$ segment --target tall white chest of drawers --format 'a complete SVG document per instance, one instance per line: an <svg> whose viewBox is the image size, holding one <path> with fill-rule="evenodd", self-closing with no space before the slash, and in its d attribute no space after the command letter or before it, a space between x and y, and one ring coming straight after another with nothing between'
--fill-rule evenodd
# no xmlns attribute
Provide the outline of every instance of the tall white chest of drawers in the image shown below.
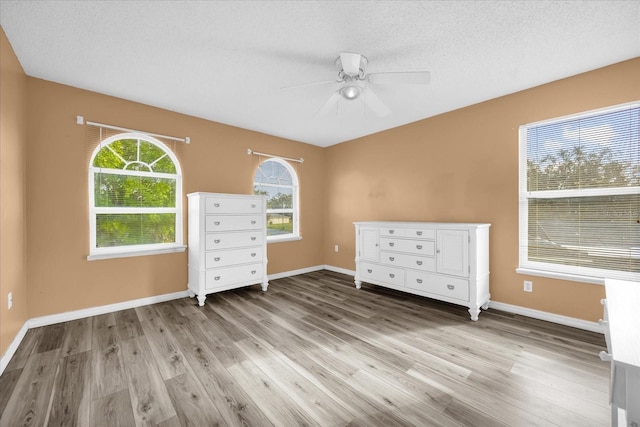
<svg viewBox="0 0 640 427"><path fill-rule="evenodd" d="M356 265L355 286L360 289L362 281L410 293L466 306L473 321L477 321L480 308L487 309L490 297L489 286L489 224L410 222L356 222Z"/></svg>
<svg viewBox="0 0 640 427"><path fill-rule="evenodd" d="M196 192L188 195L188 288L190 296L197 296L199 305L203 307L207 294L260 283L264 292L268 288L267 268L266 225L265 221L266 197L260 196Z"/></svg>

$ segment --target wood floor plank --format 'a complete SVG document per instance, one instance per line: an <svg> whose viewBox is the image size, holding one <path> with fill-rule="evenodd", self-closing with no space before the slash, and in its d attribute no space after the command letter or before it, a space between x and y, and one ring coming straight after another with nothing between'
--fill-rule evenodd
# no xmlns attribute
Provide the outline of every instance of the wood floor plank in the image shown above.
<svg viewBox="0 0 640 427"><path fill-rule="evenodd" d="M130 309L119 311L114 313L119 340L124 341L140 336L144 334L137 315L135 309Z"/></svg>
<svg viewBox="0 0 640 427"><path fill-rule="evenodd" d="M101 398L91 401L91 411L90 422L92 427L125 427L134 426L135 424L129 391L127 388Z"/></svg>
<svg viewBox="0 0 640 427"><path fill-rule="evenodd" d="M134 418L137 426L155 425L176 415L177 415L152 355L152 351L145 337L138 337L121 342L124 362L127 374L129 388L131 396Z"/></svg>
<svg viewBox="0 0 640 427"><path fill-rule="evenodd" d="M92 328L92 349L97 349L105 347L111 347L119 342L119 338L116 326L115 313L108 313L93 317Z"/></svg>
<svg viewBox="0 0 640 427"><path fill-rule="evenodd" d="M151 353L156 361L158 368L163 379L166 380L184 374L186 370L184 363L184 356L181 351L177 342L166 325L164 323L161 318L157 317L152 319L146 320L141 322L142 329L151 349Z"/></svg>
<svg viewBox="0 0 640 427"><path fill-rule="evenodd" d="M83 318L67 322L67 329L63 340L61 353L63 357L91 350L92 342L92 330L93 318Z"/></svg>
<svg viewBox="0 0 640 427"><path fill-rule="evenodd" d="M11 370L5 370L3 374L0 377L0 419L3 412L4 414L5 409L10 398L16 386L22 372L22 368Z"/></svg>
<svg viewBox="0 0 640 427"><path fill-rule="evenodd" d="M65 333L67 325L67 321L62 323L58 323L47 327L47 332L43 334L40 340L37 351L39 353L47 352L53 350L61 348L65 337Z"/></svg>
<svg viewBox="0 0 640 427"><path fill-rule="evenodd" d="M184 373L166 380L165 383L174 407L177 413L177 417L178 425L185 427L194 427L224 425L224 421L222 416L217 410L215 406L210 399L201 383L195 378L190 370Z"/></svg>
<svg viewBox="0 0 640 427"><path fill-rule="evenodd" d="M90 373L91 369L90 365L91 357L88 351L80 353L73 353L63 358L54 388L54 394L51 406L48 425L57 426L91 426L90 420L91 398ZM69 336L76 337L76 333L70 333Z"/></svg>
<svg viewBox="0 0 640 427"><path fill-rule="evenodd" d="M126 389L128 386L121 346L119 343L113 343L105 347L94 347L91 354L91 395L94 400L103 398L122 390Z"/></svg>
<svg viewBox="0 0 640 427"><path fill-rule="evenodd" d="M23 368L32 354L36 353L43 335L46 328L39 327L37 328L30 329L26 332L25 336L7 365L5 372Z"/></svg>
<svg viewBox="0 0 640 427"><path fill-rule="evenodd" d="M22 371L17 383L0 418L0 427L29 426L44 425L48 415L55 376L60 362L59 358L60 348L50 351L37 353L30 356Z"/></svg>

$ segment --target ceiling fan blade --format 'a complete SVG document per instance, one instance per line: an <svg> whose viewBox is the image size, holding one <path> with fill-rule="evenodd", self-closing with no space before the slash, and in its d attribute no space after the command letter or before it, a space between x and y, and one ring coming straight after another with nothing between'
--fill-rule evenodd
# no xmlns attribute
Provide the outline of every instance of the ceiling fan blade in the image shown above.
<svg viewBox="0 0 640 427"><path fill-rule="evenodd" d="M361 54L345 52L340 52L340 58L343 70L347 75L354 76L360 73Z"/></svg>
<svg viewBox="0 0 640 427"><path fill-rule="evenodd" d="M369 86L364 94L365 100L365 105L369 108L380 117L384 117L391 113L391 111L382 101Z"/></svg>
<svg viewBox="0 0 640 427"><path fill-rule="evenodd" d="M342 83L341 82L340 80L333 80L329 81L324 81L309 83L294 85L293 85L282 87L279 89L284 90L293 89L305 87L317 86Z"/></svg>
<svg viewBox="0 0 640 427"><path fill-rule="evenodd" d="M368 81L373 84L427 84L430 82L431 74L427 71L413 71L409 72L387 72L371 73L367 75Z"/></svg>
<svg viewBox="0 0 640 427"><path fill-rule="evenodd" d="M323 116L327 114L333 109L337 112L337 108L339 95L338 92L334 92L325 103L316 113L314 116L314 118L319 116Z"/></svg>

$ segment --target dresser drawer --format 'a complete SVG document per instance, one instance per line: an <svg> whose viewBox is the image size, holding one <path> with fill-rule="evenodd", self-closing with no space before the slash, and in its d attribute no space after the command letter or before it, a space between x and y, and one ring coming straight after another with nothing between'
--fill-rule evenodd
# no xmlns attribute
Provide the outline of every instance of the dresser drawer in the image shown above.
<svg viewBox="0 0 640 427"><path fill-rule="evenodd" d="M367 263L361 263L361 277L363 280L370 279L384 282L398 286L404 286L404 270L397 268Z"/></svg>
<svg viewBox="0 0 640 427"><path fill-rule="evenodd" d="M462 279L413 271L408 270L407 273L407 279L406 286L409 288L455 299L463 301L469 301L469 281Z"/></svg>
<svg viewBox="0 0 640 427"><path fill-rule="evenodd" d="M232 249L221 251L210 251L205 253L205 269L214 268L254 262L263 258L263 249L261 245L253 248Z"/></svg>
<svg viewBox="0 0 640 427"><path fill-rule="evenodd" d="M238 283L253 281L258 282L263 275L264 265L260 263L255 264L224 268L208 270L205 273L205 282L206 290L208 291Z"/></svg>
<svg viewBox="0 0 640 427"><path fill-rule="evenodd" d="M435 253L435 242L427 240L426 241L403 239L399 239L384 237L380 239L380 248L384 251L395 251L427 256L433 256Z"/></svg>
<svg viewBox="0 0 640 427"><path fill-rule="evenodd" d="M426 271L435 272L435 258L391 252L380 252L380 262L389 265L405 268L411 268Z"/></svg>
<svg viewBox="0 0 640 427"><path fill-rule="evenodd" d="M409 228L380 227L380 236L402 237L422 239L435 239L435 229Z"/></svg>
<svg viewBox="0 0 640 427"><path fill-rule="evenodd" d="M216 215L207 215L205 218L205 232L213 232L235 230L242 230L261 229L263 225L264 217L263 215L237 215L233 216L225 215L220 216Z"/></svg>
<svg viewBox="0 0 640 427"><path fill-rule="evenodd" d="M261 245L263 241L263 233L261 229L257 231L238 232L220 233L209 233L205 235L205 250L210 250L245 247L259 245Z"/></svg>
<svg viewBox="0 0 640 427"><path fill-rule="evenodd" d="M218 213L222 214L237 213L241 214L244 213L254 213L258 214L263 212L262 205L259 201L240 197L236 198L232 197L227 198L205 197L205 203L204 214L214 214Z"/></svg>

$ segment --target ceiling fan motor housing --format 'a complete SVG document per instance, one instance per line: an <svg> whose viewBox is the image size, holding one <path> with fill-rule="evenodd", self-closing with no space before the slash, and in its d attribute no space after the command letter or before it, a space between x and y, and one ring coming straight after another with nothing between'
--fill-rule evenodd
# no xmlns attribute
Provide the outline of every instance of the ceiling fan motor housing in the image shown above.
<svg viewBox="0 0 640 427"><path fill-rule="evenodd" d="M364 80L366 69L368 62L367 58L363 55L359 54L346 53L341 53L341 55L337 57L334 63L338 70L338 75L341 80L349 81L350 80ZM350 63L345 64L342 60L350 61Z"/></svg>

